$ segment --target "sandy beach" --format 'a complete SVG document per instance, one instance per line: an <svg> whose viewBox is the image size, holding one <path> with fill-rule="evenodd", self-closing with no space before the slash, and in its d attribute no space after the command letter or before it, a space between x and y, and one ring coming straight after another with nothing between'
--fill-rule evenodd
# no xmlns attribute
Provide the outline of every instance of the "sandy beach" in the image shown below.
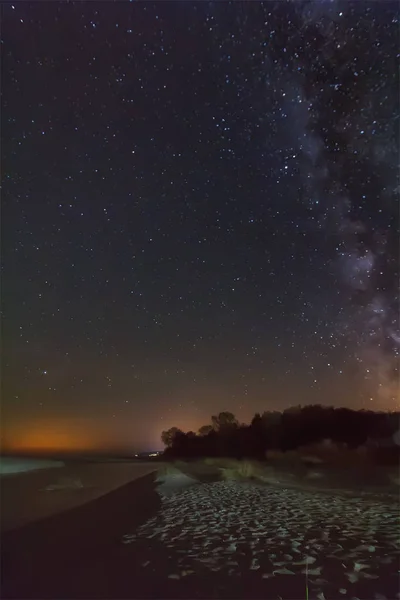
<svg viewBox="0 0 400 600"><path fill-rule="evenodd" d="M95 500L2 534L2 598L58 599L107 598L246 598L281 599L305 598L307 580L310 600L359 599L394 599L398 590L397 574L399 554L398 539L398 502L357 497L352 498L250 483L220 481L208 483L193 482L180 473L169 488L155 481L155 473L149 473Z"/></svg>
<svg viewBox="0 0 400 600"><path fill-rule="evenodd" d="M0 489L1 507L0 526L2 532L7 531L70 509L91 501L122 486L127 483L154 471L158 466L149 463L127 462L92 462L67 461L64 467L45 469L2 476Z"/></svg>
<svg viewBox="0 0 400 600"><path fill-rule="evenodd" d="M2 598L74 598L116 596L107 592L109 586L105 585L104 578L111 582L117 580L121 565L119 554L124 548L120 541L129 523L134 527L156 513L160 505L160 498L154 490L154 474L149 474L95 500L3 534L1 547L2 563ZM133 580L129 576L125 583L131 586Z"/></svg>

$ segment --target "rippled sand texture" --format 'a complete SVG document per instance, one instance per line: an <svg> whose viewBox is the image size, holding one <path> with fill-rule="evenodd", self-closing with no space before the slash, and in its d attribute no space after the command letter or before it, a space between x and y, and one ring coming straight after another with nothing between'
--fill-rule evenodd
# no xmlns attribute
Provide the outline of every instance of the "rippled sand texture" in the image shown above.
<svg viewBox="0 0 400 600"><path fill-rule="evenodd" d="M150 542L141 546L144 570L152 565L152 541L161 543L178 557L168 578L178 580L197 575L200 569L229 576L229 580L252 572L252 580L259 579L267 598L274 597L293 597L306 598L306 583L310 598L372 598L376 599L393 598L396 590L399 565L399 529L398 506L395 502L372 500L365 497L343 497L336 495L262 486L250 483L228 482L218 482L209 484L196 485L172 495L162 496L162 510L133 533L125 535L122 541L127 544L146 540ZM277 590L277 595L268 596L270 590Z"/></svg>

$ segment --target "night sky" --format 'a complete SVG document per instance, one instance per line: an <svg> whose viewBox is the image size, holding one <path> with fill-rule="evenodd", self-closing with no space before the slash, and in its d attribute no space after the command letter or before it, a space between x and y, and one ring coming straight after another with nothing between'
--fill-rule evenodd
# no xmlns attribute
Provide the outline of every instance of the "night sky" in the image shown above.
<svg viewBox="0 0 400 600"><path fill-rule="evenodd" d="M158 449L161 431L172 426L196 430L220 410L229 410L246 423L255 412L311 403L385 410L399 407L398 366L399 112L399 14L397 2L318 2L19 2L2 4L2 347L2 442L12 449Z"/></svg>

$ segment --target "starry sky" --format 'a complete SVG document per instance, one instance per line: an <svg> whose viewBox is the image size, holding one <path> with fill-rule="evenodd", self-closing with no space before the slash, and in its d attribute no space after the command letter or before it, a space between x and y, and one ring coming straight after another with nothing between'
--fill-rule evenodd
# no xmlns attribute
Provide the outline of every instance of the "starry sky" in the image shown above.
<svg viewBox="0 0 400 600"><path fill-rule="evenodd" d="M248 422L256 411L283 409L292 405L314 403L392 411L399 406L398 375L399 332L398 323L399 149L398 52L399 12L397 2L347 2L319 0L312 2L19 2L2 4L2 298L3 334L2 445L20 449L158 449L161 431L172 426L196 430L220 410L232 410L240 421Z"/></svg>

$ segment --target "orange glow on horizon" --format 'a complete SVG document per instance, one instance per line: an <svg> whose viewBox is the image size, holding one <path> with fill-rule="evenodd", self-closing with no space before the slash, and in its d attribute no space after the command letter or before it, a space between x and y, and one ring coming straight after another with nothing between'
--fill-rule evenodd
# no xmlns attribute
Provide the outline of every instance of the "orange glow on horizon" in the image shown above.
<svg viewBox="0 0 400 600"><path fill-rule="evenodd" d="M101 445L99 436L90 431L84 431L72 423L68 424L55 421L53 422L48 421L37 424L33 424L15 427L12 431L8 433L1 446L8 451L23 452L21 451L45 452L84 451L100 449Z"/></svg>

